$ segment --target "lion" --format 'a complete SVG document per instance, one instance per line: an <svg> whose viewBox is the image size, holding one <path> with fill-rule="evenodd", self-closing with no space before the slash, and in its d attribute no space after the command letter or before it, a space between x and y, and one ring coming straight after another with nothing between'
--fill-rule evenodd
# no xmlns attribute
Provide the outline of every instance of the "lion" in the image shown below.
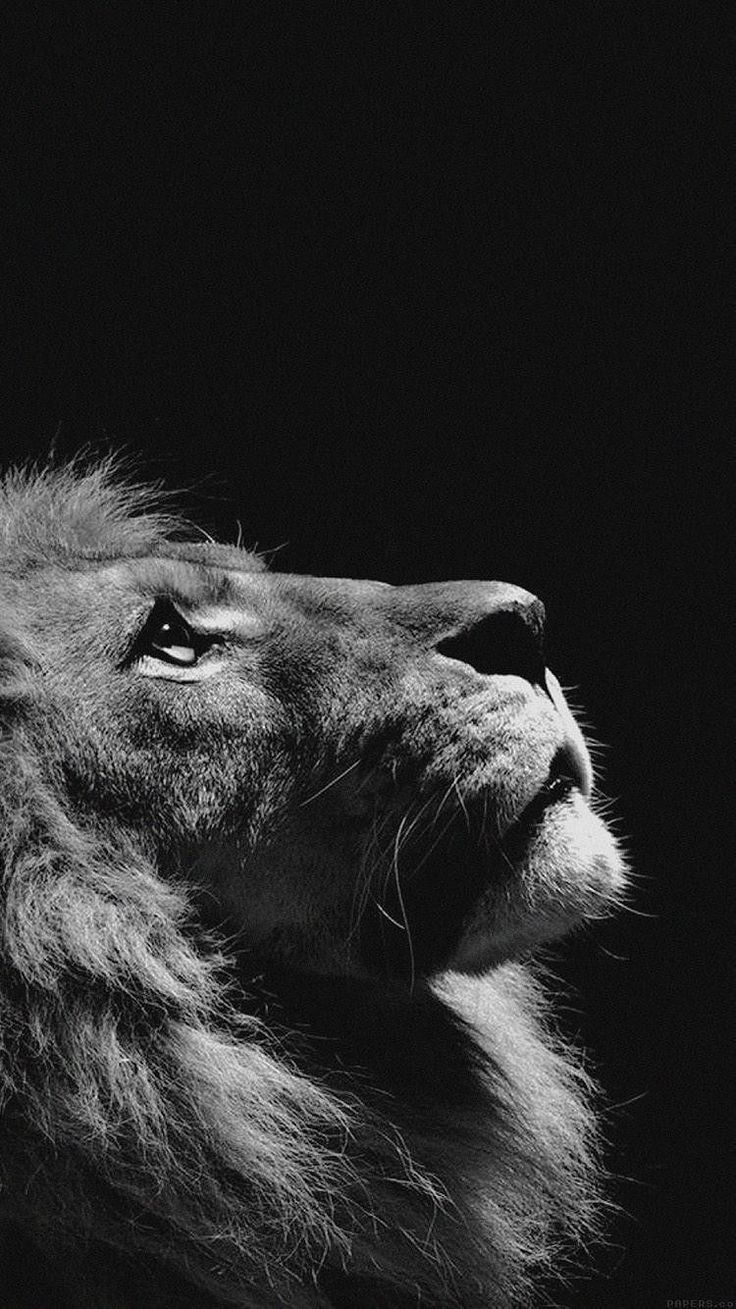
<svg viewBox="0 0 736 1309"><path fill-rule="evenodd" d="M626 882L622 855L595 807L589 751L555 677L544 667L542 604L516 585L477 581L403 586L274 574L256 554L210 539L170 512L112 458L8 473L0 490L0 654L2 890L0 928L0 1281L5 1309L166 1307L472 1309L525 1305L571 1268L600 1224L602 1171L591 1078L550 1021L548 989L534 961L536 947L616 907Z"/></svg>

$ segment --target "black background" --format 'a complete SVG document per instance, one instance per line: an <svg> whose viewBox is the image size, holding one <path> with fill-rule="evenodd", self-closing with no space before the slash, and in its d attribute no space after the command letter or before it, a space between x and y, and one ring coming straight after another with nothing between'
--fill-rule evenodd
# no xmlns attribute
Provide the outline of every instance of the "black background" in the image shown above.
<svg viewBox="0 0 736 1309"><path fill-rule="evenodd" d="M565 1021L585 1038L613 1106L608 1129L622 1215L592 1277L567 1294L565 1305L633 1309L679 1297L734 1297L727 1203L734 1163L724 1143L731 1099L722 1052L732 855L717 819L728 805L718 745L730 682L716 673L716 635L729 603L718 570L725 547L731 434L726 409L725 195L718 149L728 59L706 6L566 5L562 3L304 4L274 0L224 4L182 0L181 4L21 7L11 54L3 299L11 321L3 366L2 462L79 449L129 446L150 474L192 488L184 503L223 535L272 551L278 569L406 581L491 576L523 583L548 603L550 661L608 747L600 762L637 875L636 910L569 943L555 955L558 974L577 989Z"/></svg>

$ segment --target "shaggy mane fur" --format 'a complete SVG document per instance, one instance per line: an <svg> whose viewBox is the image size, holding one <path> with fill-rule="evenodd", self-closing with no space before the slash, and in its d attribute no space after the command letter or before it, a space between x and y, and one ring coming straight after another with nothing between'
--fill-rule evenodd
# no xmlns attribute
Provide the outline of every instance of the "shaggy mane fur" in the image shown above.
<svg viewBox="0 0 736 1309"><path fill-rule="evenodd" d="M0 489L0 868L0 1281L8 1306L208 1306L404 1309L415 1305L475 1309L524 1304L592 1231L598 1199L590 1086L575 1057L551 1036L540 989L523 966L507 964L482 981L453 977L408 989L341 979L254 975L198 919L186 886L163 880L151 860L144 834L106 820L80 822L63 782L64 723L47 710L43 678L36 677L23 616L25 595L42 596L45 570L73 569L91 561L187 551L185 523L162 512L148 491L122 482L110 461L88 468L10 473Z"/></svg>
<svg viewBox="0 0 736 1309"><path fill-rule="evenodd" d="M81 564L162 554L186 558L196 544L196 560L203 560L203 541L209 561L243 568L243 554L236 548L214 542L178 513L165 511L164 504L170 495L159 487L134 482L128 474L125 458L112 454L85 468L81 457L59 468L13 468L0 483L0 565L3 574L16 575L49 566L75 568ZM250 556L252 569L264 566L255 554Z"/></svg>

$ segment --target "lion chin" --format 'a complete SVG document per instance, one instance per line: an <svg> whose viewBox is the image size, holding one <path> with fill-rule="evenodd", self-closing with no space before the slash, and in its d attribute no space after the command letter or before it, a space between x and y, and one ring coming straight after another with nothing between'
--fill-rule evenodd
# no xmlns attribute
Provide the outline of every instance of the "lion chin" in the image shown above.
<svg viewBox="0 0 736 1309"><path fill-rule="evenodd" d="M513 848L512 869L501 890L492 880L463 925L462 936L447 966L460 972L481 973L506 960L526 954L535 947L563 935L584 921L608 916L621 901L626 883L624 865L616 841L580 791L574 790L559 801L549 805L529 829L512 833L507 845Z"/></svg>
<svg viewBox="0 0 736 1309"><path fill-rule="evenodd" d="M200 538L108 462L10 472L0 484L0 1288L2 1306L149 1309L519 1309L542 1297L599 1232L605 1186L596 1128L595 1091L574 1048L553 1035L547 995L524 958L539 945L611 910L621 898L625 872L614 840L597 814L588 750L558 684L545 667L542 604L519 586L469 580L413 586L272 574L252 552Z"/></svg>

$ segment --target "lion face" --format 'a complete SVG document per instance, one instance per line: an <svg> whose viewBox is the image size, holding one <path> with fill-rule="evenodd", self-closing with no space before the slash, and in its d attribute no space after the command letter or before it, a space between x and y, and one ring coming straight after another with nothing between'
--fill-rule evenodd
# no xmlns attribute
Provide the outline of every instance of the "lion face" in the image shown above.
<svg viewBox="0 0 736 1309"><path fill-rule="evenodd" d="M542 606L532 595L503 583L468 582L396 587L374 582L270 575L246 552L227 547L167 544L165 555L104 561L46 577L26 614L27 637L39 671L38 729L48 737L43 754L64 779L71 805L83 823L126 825L168 877L192 879L207 917L235 928L246 947L258 956L319 971L405 976L447 968L478 972L605 909L622 885L621 864L612 838L590 806L591 768L584 741L541 654Z"/></svg>

